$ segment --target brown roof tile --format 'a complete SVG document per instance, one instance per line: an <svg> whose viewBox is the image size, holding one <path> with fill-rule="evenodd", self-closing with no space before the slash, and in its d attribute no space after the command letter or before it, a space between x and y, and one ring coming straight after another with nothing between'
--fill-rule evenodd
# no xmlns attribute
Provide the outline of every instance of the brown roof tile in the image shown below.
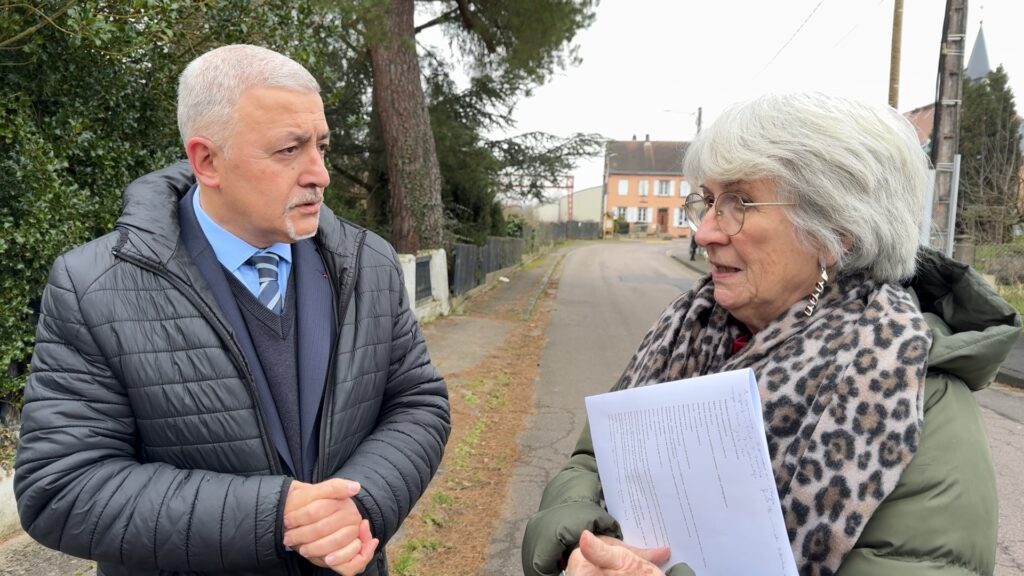
<svg viewBox="0 0 1024 576"><path fill-rule="evenodd" d="M628 141L609 141L606 145L606 160L609 174L661 174L682 175L682 163L688 142L676 141L668 141L630 140Z"/></svg>

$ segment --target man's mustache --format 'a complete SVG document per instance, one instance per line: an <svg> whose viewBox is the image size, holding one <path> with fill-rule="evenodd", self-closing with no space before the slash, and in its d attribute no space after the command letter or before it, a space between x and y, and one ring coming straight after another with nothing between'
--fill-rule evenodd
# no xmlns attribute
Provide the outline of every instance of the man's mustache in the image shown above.
<svg viewBox="0 0 1024 576"><path fill-rule="evenodd" d="M299 198L293 200L288 203L285 210L289 210L298 206L310 203L319 202L323 202L323 189L317 187L314 192L311 192Z"/></svg>

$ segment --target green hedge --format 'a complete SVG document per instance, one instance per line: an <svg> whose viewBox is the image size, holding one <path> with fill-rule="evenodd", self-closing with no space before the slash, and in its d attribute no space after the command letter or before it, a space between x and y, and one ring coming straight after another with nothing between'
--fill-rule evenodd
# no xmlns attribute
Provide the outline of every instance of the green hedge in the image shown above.
<svg viewBox="0 0 1024 576"><path fill-rule="evenodd" d="M187 62L216 45L245 41L313 55L322 39L304 37L297 31L309 29L299 21L306 12L283 0L267 0L256 3L232 0L214 2L61 0L9 4L0 8L0 158L0 290L4 303L0 308L0 401L18 405L34 338L35 313L52 262L61 252L111 230L119 212L122 189L132 180L183 156L176 125L175 96L177 76Z"/></svg>

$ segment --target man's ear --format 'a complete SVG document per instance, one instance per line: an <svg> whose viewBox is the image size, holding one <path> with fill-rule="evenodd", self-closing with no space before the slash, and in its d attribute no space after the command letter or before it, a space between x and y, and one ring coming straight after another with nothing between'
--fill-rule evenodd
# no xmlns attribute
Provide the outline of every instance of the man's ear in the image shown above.
<svg viewBox="0 0 1024 576"><path fill-rule="evenodd" d="M220 164L223 159L222 150L209 139L202 137L191 137L186 143L185 149L192 170L200 186L204 189L218 189L220 185Z"/></svg>

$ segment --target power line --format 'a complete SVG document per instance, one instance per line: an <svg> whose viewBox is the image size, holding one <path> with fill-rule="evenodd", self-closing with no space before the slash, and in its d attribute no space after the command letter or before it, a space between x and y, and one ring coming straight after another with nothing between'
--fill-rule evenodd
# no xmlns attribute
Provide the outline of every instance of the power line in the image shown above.
<svg viewBox="0 0 1024 576"><path fill-rule="evenodd" d="M843 35L840 39L833 47L834 48L838 47L841 44L850 36L850 34L866 21L869 17L873 17L873 15L866 15ZM875 7L876 11L879 5L880 6L887 0L879 0Z"/></svg>
<svg viewBox="0 0 1024 576"><path fill-rule="evenodd" d="M826 0L820 0L808 16L803 21L793 34L775 54L767 64L759 71L758 75L762 74L776 59L793 40L813 16L823 3Z"/></svg>

